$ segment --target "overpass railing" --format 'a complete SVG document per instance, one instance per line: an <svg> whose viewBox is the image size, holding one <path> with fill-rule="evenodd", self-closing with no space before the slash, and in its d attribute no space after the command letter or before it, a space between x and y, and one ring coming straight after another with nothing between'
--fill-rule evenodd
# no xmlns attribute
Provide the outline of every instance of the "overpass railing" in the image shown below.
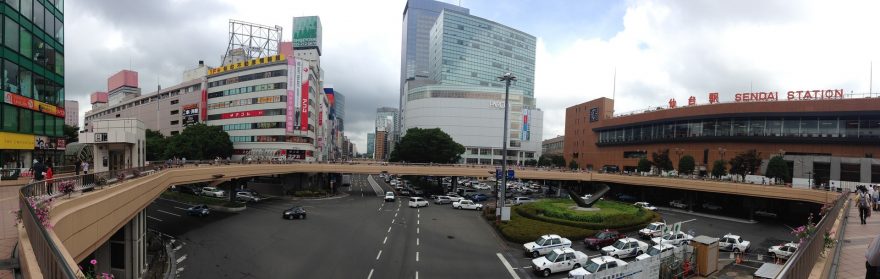
<svg viewBox="0 0 880 279"><path fill-rule="evenodd" d="M831 205L832 207L823 214L821 219L816 226L815 232L809 236L801 243L796 251L784 265L781 271L776 278L788 279L791 278L809 278L815 264L825 248L825 234L830 232L841 210L844 210L845 201L850 196L846 194L840 194L835 202ZM836 244L841 246L841 243Z"/></svg>
<svg viewBox="0 0 880 279"><path fill-rule="evenodd" d="M51 228L50 215L52 205L56 199L78 193L87 192L97 188L112 186L128 179L150 174L163 169L162 165L148 166L71 176L32 182L19 189L20 205L20 221L28 236L28 241L32 249L39 269L45 278L80 278L84 276L75 263L69 264L67 258L60 250L61 243L56 243L50 236L48 232Z"/></svg>

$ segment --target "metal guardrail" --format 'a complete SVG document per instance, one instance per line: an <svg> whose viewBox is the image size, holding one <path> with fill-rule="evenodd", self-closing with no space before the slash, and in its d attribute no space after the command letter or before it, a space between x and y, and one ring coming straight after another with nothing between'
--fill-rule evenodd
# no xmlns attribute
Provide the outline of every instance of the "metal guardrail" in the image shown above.
<svg viewBox="0 0 880 279"><path fill-rule="evenodd" d="M848 195L841 194L835 202L833 207L825 213L817 224L815 232L799 245L798 249L784 265L782 269L776 278L791 279L809 278L810 274L813 270L818 258L824 249L824 240L825 234L831 230L835 221L839 214L840 210L842 210Z"/></svg>
<svg viewBox="0 0 880 279"><path fill-rule="evenodd" d="M80 278L84 276L74 263L72 267L67 261L65 256L59 248L60 244L53 241L36 210L31 204L39 206L62 196L91 190L97 187L104 187L119 183L131 178L139 177L146 171L156 172L165 166L157 165L120 170L116 170L57 178L48 180L32 182L22 187L19 191L19 195L21 215L21 222L27 233L29 242L34 252L37 264L44 278Z"/></svg>

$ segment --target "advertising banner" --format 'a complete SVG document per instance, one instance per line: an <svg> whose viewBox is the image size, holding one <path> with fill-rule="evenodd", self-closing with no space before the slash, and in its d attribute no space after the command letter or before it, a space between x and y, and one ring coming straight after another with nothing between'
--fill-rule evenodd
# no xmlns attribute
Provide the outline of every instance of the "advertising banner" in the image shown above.
<svg viewBox="0 0 880 279"><path fill-rule="evenodd" d="M207 119L207 93L206 89L202 89L201 104L201 108L200 115L201 121L206 121ZM205 84L203 83L201 87L206 88Z"/></svg>
<svg viewBox="0 0 880 279"><path fill-rule="evenodd" d="M287 159L294 160L302 160L306 158L306 151L304 150L295 150L289 149L285 151Z"/></svg>
<svg viewBox="0 0 880 279"><path fill-rule="evenodd" d="M35 136L33 135L13 133L4 132L0 132L0 149L32 150L35 146Z"/></svg>
<svg viewBox="0 0 880 279"><path fill-rule="evenodd" d="M309 87L310 89L309 78L309 68L303 60L302 65L302 69L300 72L300 77L301 83L299 104L300 124L300 131L308 131L309 117L309 100L310 94Z"/></svg>
<svg viewBox="0 0 880 279"><path fill-rule="evenodd" d="M521 139L523 141L530 141L530 124L529 120L530 116L530 110L526 109L524 109L522 114L523 116Z"/></svg>
<svg viewBox="0 0 880 279"><path fill-rule="evenodd" d="M289 59L288 62L287 90L286 111L286 132L291 133L297 128L295 124L297 118L295 117L298 110L296 107L297 100L296 95L299 89L297 89L299 83L297 82L298 78L298 71L295 64L299 62L297 59Z"/></svg>
<svg viewBox="0 0 880 279"><path fill-rule="evenodd" d="M182 106L182 124L184 127L199 123L199 119L200 113L199 104L189 104Z"/></svg>
<svg viewBox="0 0 880 279"><path fill-rule="evenodd" d="M249 111L243 111L239 112L225 113L221 115L220 119L231 119L235 118L254 117L263 116L264 114L264 110L253 110Z"/></svg>
<svg viewBox="0 0 880 279"><path fill-rule="evenodd" d="M4 97L4 101L9 104L19 107L24 108L35 111L43 112L49 114L60 117L64 117L65 113L63 108L59 107L32 99L13 93L9 92L5 92Z"/></svg>
<svg viewBox="0 0 880 279"><path fill-rule="evenodd" d="M303 17L295 17L293 20L293 49L300 49L317 48L320 53L321 43L321 26L319 18L316 16L307 16Z"/></svg>

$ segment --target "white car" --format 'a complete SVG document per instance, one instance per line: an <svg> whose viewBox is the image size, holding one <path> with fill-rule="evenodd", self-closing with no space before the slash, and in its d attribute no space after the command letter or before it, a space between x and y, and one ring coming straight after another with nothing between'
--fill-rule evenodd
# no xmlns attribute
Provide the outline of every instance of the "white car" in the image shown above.
<svg viewBox="0 0 880 279"><path fill-rule="evenodd" d="M449 198L450 202L457 202L463 200L464 198L456 194L448 194L447 197Z"/></svg>
<svg viewBox="0 0 880 279"><path fill-rule="evenodd" d="M264 199L260 197L249 192L237 192L236 195L236 199L241 201L256 202L263 200Z"/></svg>
<svg viewBox="0 0 880 279"><path fill-rule="evenodd" d="M478 203L474 203L473 201L469 200L462 199L461 201L455 202L452 203L452 207L456 209L466 209L481 210L483 207L483 205Z"/></svg>
<svg viewBox="0 0 880 279"><path fill-rule="evenodd" d="M587 275L593 274L618 267L628 265L625 261L609 256L599 256L591 259L586 266L579 268L573 270L568 273L568 278L581 279L587 278Z"/></svg>
<svg viewBox="0 0 880 279"><path fill-rule="evenodd" d="M719 249L722 250L737 252L744 252L748 250L750 246L750 241L743 240L740 236L731 234L725 234L719 242Z"/></svg>
<svg viewBox="0 0 880 279"><path fill-rule="evenodd" d="M782 245L772 246L768 249L768 253L778 258L787 259L791 257L791 255L795 253L799 246L798 244L791 242L790 243L786 243Z"/></svg>
<svg viewBox="0 0 880 279"><path fill-rule="evenodd" d="M434 202L436 204L447 204L452 202L449 196L436 196Z"/></svg>
<svg viewBox="0 0 880 279"><path fill-rule="evenodd" d="M666 224L665 223L657 222L651 222L647 227L642 229L638 231L639 236L643 238L652 238L661 236L666 226Z"/></svg>
<svg viewBox="0 0 880 279"><path fill-rule="evenodd" d="M215 187L203 187L202 190L202 195L220 198L225 197L225 191L217 188Z"/></svg>
<svg viewBox="0 0 880 279"><path fill-rule="evenodd" d="M656 237L651 239L654 244L668 244L676 246L680 246L684 244L689 243L694 237L686 233L680 232L674 233L670 232L662 237Z"/></svg>
<svg viewBox="0 0 880 279"><path fill-rule="evenodd" d="M648 250L649 246L647 243L637 240L633 238L623 238L611 245L603 247L600 251L603 256L611 256L617 258L621 258L636 257L644 253Z"/></svg>
<svg viewBox="0 0 880 279"><path fill-rule="evenodd" d="M528 197L514 197L511 202L514 205L519 205L533 202L534 200Z"/></svg>
<svg viewBox="0 0 880 279"><path fill-rule="evenodd" d="M389 191L388 193L387 191L384 197L384 201L387 202L393 202L395 201L395 197L394 193Z"/></svg>
<svg viewBox="0 0 880 279"><path fill-rule="evenodd" d="M428 205L428 201L420 197L410 197L408 204L408 206L412 208L423 207L427 207Z"/></svg>
<svg viewBox="0 0 880 279"><path fill-rule="evenodd" d="M545 277L549 276L550 274L565 271L569 271L580 267L586 265L589 257L582 252L569 248L562 248L560 249L555 249L545 256L533 259L532 260L532 267L535 272Z"/></svg>
<svg viewBox="0 0 880 279"><path fill-rule="evenodd" d="M569 239L560 237L559 235L552 234L550 235L543 235L538 239L536 241L523 244L524 250L526 254L534 258L548 253L555 249L564 248L571 248L571 242Z"/></svg>
<svg viewBox="0 0 880 279"><path fill-rule="evenodd" d="M681 209L685 209L689 206L686 204L681 200L674 200L669 203L670 206Z"/></svg>
<svg viewBox="0 0 880 279"><path fill-rule="evenodd" d="M647 202L637 202L633 204L635 205L635 206L643 208L647 210L655 211L659 210L654 206Z"/></svg>
<svg viewBox="0 0 880 279"><path fill-rule="evenodd" d="M672 251L675 247L675 246L668 244L659 244L653 246L645 253L636 257L636 259L640 261L643 260L647 259L653 256L660 255L665 253L668 251Z"/></svg>

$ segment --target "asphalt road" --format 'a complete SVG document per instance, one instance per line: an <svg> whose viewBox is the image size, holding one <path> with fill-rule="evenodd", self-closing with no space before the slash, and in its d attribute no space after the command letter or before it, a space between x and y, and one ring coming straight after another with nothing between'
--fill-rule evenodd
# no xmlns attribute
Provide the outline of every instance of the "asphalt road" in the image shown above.
<svg viewBox="0 0 880 279"><path fill-rule="evenodd" d="M341 188L347 196L320 200L300 200L277 198L249 205L247 210L239 213L214 212L208 217L187 216L184 210L188 205L161 199L155 201L148 209L148 226L178 238L183 244L177 254L182 270L180 278L536 278L529 268L531 259L524 255L520 244L504 242L477 212L452 209L450 205L433 205L418 209L408 208L405 196L392 203L385 203L379 195L392 188L375 175L376 185L370 185L365 176L354 175L351 187ZM750 224L660 209L667 222L685 221L683 231L693 230L696 234L720 237L729 232L738 234L753 242L751 251L765 252L767 247L791 239L788 228L781 224L769 223ZM281 212L293 205L303 205L309 214L306 220L283 220ZM586 249L580 239L572 239L574 248L590 255L598 255L596 251ZM549 278L564 278L567 272L561 272Z"/></svg>

